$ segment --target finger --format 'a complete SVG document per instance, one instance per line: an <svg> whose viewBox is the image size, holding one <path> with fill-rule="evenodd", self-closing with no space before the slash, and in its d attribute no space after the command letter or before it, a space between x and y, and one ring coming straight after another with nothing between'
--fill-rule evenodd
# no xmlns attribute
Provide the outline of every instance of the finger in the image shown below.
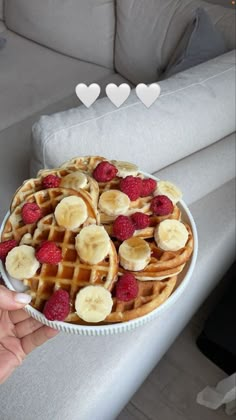
<svg viewBox="0 0 236 420"><path fill-rule="evenodd" d="M18 338L21 338L26 336L42 327L42 323L38 321L31 317L30 317L27 319L23 320L23 321L16 324L15 325L15 331Z"/></svg>
<svg viewBox="0 0 236 420"><path fill-rule="evenodd" d="M15 324L24 321L26 319L30 318L30 314L28 314L25 310L21 309L20 309L13 311L9 312L9 317L12 323Z"/></svg>
<svg viewBox="0 0 236 420"><path fill-rule="evenodd" d="M37 347L43 344L48 340L54 337L58 334L59 331L54 329L47 326L43 326L34 332L26 336L21 339L22 347L26 355L32 351Z"/></svg>
<svg viewBox="0 0 236 420"><path fill-rule="evenodd" d="M0 351L0 385L7 379L20 364L19 360L16 358L14 354L7 351L7 350L4 349Z"/></svg>
<svg viewBox="0 0 236 420"><path fill-rule="evenodd" d="M31 301L31 296L24 293L17 293L9 290L5 287L0 285L0 309L5 310L15 310L23 307Z"/></svg>

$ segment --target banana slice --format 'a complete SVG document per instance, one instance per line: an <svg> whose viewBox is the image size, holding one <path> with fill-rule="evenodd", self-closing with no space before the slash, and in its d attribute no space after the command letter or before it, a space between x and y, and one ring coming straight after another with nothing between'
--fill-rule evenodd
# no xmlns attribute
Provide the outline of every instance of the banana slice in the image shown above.
<svg viewBox="0 0 236 420"><path fill-rule="evenodd" d="M155 191L154 195L166 195L175 205L182 197L182 193L180 189L172 183L168 181L166 181L160 180L162 181L158 181L156 190Z"/></svg>
<svg viewBox="0 0 236 420"><path fill-rule="evenodd" d="M32 239L33 239L31 234L29 233L27 233L23 235L20 241L19 245L31 245L32 243Z"/></svg>
<svg viewBox="0 0 236 420"><path fill-rule="evenodd" d="M111 190L113 189L106 191L101 194L98 205L99 209L106 214L111 216L115 216L123 214L125 214L129 208L130 204L130 200L128 196L124 193L118 190Z"/></svg>
<svg viewBox="0 0 236 420"><path fill-rule="evenodd" d="M25 279L30 278L34 276L40 265L39 261L35 258L35 250L33 247L26 245L21 245L12 249L8 254L6 258L6 269L10 276L16 279L21 280Z"/></svg>
<svg viewBox="0 0 236 420"><path fill-rule="evenodd" d="M123 242L120 246L118 254L119 254L120 262L121 266L126 269L132 271L139 271L144 269L149 262L151 257L151 251L149 246L147 242L143 239L136 237L131 237Z"/></svg>
<svg viewBox="0 0 236 420"><path fill-rule="evenodd" d="M80 318L87 322L92 322L96 323L102 321L110 314L112 309L113 303L112 297L110 292L102 286L91 285L81 289L77 294L75 302L75 308L77 313Z"/></svg>
<svg viewBox="0 0 236 420"><path fill-rule="evenodd" d="M76 190L86 188L88 184L88 180L86 175L82 172L80 171L76 171L69 174L62 178L60 183L60 187L71 188Z"/></svg>
<svg viewBox="0 0 236 420"><path fill-rule="evenodd" d="M159 224L155 229L154 234L154 238L158 246L162 249L168 251L176 251L184 247L188 239L188 232L184 224L177 220L167 219L159 223Z"/></svg>
<svg viewBox="0 0 236 420"><path fill-rule="evenodd" d="M120 177L124 178L127 176L135 176L138 174L139 170L138 166L134 164L129 162L123 161L112 160L111 162L118 170L117 176Z"/></svg>
<svg viewBox="0 0 236 420"><path fill-rule="evenodd" d="M68 229L75 229L80 226L85 222L88 217L87 207L85 203L82 198L75 196L70 196L62 199L56 207L55 210L55 217L58 224L59 225Z"/></svg>
<svg viewBox="0 0 236 420"><path fill-rule="evenodd" d="M76 237L75 240L75 246L78 254L81 260L88 263L88 264L92 265L96 264L100 262L106 257L110 250L110 239L104 227L95 225L90 225L85 227L84 227Z"/></svg>

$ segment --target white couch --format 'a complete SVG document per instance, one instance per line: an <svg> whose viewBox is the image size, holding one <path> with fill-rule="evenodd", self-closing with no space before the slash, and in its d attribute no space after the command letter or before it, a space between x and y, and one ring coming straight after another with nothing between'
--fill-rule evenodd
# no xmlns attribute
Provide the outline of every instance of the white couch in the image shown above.
<svg viewBox="0 0 236 420"><path fill-rule="evenodd" d="M0 389L0 418L4 420L28 420L46 418L54 420L113 420L129 400L233 262L235 254L235 52L230 50L235 47L233 11L205 3L189 0L177 1L149 0L132 0L105 1L99 0L70 0L66 8L64 1L5 0L3 16L0 1L1 33L7 40L7 45L0 52L1 67L0 78L0 107L0 170L1 218L7 210L10 198L15 189L30 173L34 175L39 168L55 166L76 155L97 154L136 162L144 170L174 181L182 187L185 199L196 221L199 237L199 254L195 270L189 285L177 303L152 322L134 331L116 336L86 337L70 336L62 333L29 356L24 363ZM133 86L140 82L149 83L158 79L158 70L165 67L182 32L199 4L203 5L225 38L230 52L160 82L162 94L149 110L139 101L133 90L127 102L118 109L104 96L88 109L81 105L73 92L76 84L97 82L103 86L112 81L118 84L124 81ZM30 135L33 124L33 133L30 147Z"/></svg>

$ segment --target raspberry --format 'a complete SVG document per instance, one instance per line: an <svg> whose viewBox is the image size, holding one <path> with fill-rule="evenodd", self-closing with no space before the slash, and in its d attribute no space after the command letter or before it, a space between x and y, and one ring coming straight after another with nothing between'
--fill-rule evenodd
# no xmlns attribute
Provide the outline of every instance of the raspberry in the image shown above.
<svg viewBox="0 0 236 420"><path fill-rule="evenodd" d="M50 241L44 241L37 250L35 256L36 254L36 257L40 263L57 264L62 260L62 252L60 248L54 242Z"/></svg>
<svg viewBox="0 0 236 420"><path fill-rule="evenodd" d="M43 177L42 184L43 188L54 188L59 187L61 180L61 178L55 175L49 174L51 175L47 175L44 179Z"/></svg>
<svg viewBox="0 0 236 420"><path fill-rule="evenodd" d="M162 216L167 215L173 212L174 207L172 202L167 196L163 195L160 195L156 196L152 199L150 207L152 212L156 215L158 215Z"/></svg>
<svg viewBox="0 0 236 420"><path fill-rule="evenodd" d="M69 293L66 290L60 289L55 292L45 304L43 312L46 318L53 321L55 320L62 321L67 317L70 311L69 297Z"/></svg>
<svg viewBox="0 0 236 420"><path fill-rule="evenodd" d="M35 203L25 203L22 208L21 213L23 221L26 224L31 224L36 222L42 217L42 213L40 207Z"/></svg>
<svg viewBox="0 0 236 420"><path fill-rule="evenodd" d="M138 289L139 289L137 280L136 279L131 273L126 273L120 277L116 285L116 295L117 299L123 301L127 302L136 298L138 294Z"/></svg>
<svg viewBox="0 0 236 420"><path fill-rule="evenodd" d="M106 161L101 161L96 167L93 172L93 176L97 182L107 182L112 180L116 175L118 171L118 170L115 166L110 163Z"/></svg>
<svg viewBox="0 0 236 420"><path fill-rule="evenodd" d="M120 190L126 194L127 194L131 201L134 201L140 197L141 190L142 186L142 179L138 177L131 176L127 176L120 181Z"/></svg>
<svg viewBox="0 0 236 420"><path fill-rule="evenodd" d="M149 178L147 179L143 179L142 182L141 194L140 192L141 197L145 197L151 195L153 193L157 186L157 182L153 179Z"/></svg>
<svg viewBox="0 0 236 420"><path fill-rule="evenodd" d="M149 226L150 222L149 216L141 212L137 212L131 215L131 219L134 225L135 229L143 229Z"/></svg>
<svg viewBox="0 0 236 420"><path fill-rule="evenodd" d="M127 239L131 237L133 234L135 230L135 228L131 220L126 216L121 215L117 217L113 224L113 234L117 239L122 241Z"/></svg>
<svg viewBox="0 0 236 420"><path fill-rule="evenodd" d="M0 260L5 261L5 259L9 251L18 245L18 242L15 240L8 240L1 243L0 244Z"/></svg>

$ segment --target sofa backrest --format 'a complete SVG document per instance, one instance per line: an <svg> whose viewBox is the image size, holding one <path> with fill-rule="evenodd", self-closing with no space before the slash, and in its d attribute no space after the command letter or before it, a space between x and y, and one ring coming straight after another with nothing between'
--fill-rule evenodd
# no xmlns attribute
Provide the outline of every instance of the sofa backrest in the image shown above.
<svg viewBox="0 0 236 420"><path fill-rule="evenodd" d="M86 61L101 65L109 68L113 68L113 60L115 21L114 0L42 0L7 0L5 7L5 14L6 24L9 29L32 40L64 54Z"/></svg>
<svg viewBox="0 0 236 420"><path fill-rule="evenodd" d="M212 60L201 64L160 82L161 90L161 95L150 108L146 108L137 97L134 88L125 103L117 109L107 97L99 99L88 109L84 106L80 106L48 116L44 114L33 127L31 162L31 173L34 177L38 170L44 167L55 167L60 165L65 161L76 156L93 155L98 155L117 160L132 161L145 171L153 173L179 160L220 140L235 131L235 98L231 92L235 92L235 52L231 51Z"/></svg>
<svg viewBox="0 0 236 420"><path fill-rule="evenodd" d="M159 76L165 68L188 24L192 19L197 8L201 6L206 10L212 21L224 36L228 49L235 48L235 14L234 10L210 4L200 0L117 0L117 27L115 47L115 68L121 75L129 80L134 84L142 82L149 83L159 80Z"/></svg>

